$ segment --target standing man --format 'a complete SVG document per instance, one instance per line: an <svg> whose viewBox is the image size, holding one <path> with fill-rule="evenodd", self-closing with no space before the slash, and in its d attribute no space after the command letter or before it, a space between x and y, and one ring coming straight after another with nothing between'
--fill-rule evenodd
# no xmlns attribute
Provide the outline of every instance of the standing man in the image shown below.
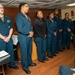
<svg viewBox="0 0 75 75"><path fill-rule="evenodd" d="M46 40L47 32L46 23L44 19L43 20L43 15L42 11L38 10L40 11L37 11L36 15L37 17L35 21L34 22L34 27L33 25L34 29L34 40L36 44L37 48L38 61L39 60L41 62L45 62L45 61L49 59L47 58L46 57Z"/></svg>
<svg viewBox="0 0 75 75"><path fill-rule="evenodd" d="M63 29L62 28L62 23L61 25L62 21L61 18L59 16L59 10L57 8L55 11L55 15L54 20L56 21L57 25L57 39L56 37L57 42L56 40L57 43L56 48L57 46L56 50L57 48L56 52L57 54L59 50L60 51L62 52L61 46L62 44L62 33Z"/></svg>
<svg viewBox="0 0 75 75"><path fill-rule="evenodd" d="M47 51L48 49L47 55L49 58L53 58L53 56L56 56L55 51L56 43L55 45L56 41L57 31L57 24L54 20L54 13L52 12L50 13L49 14L49 19L46 20L47 28L47 48L48 46Z"/></svg>
<svg viewBox="0 0 75 75"><path fill-rule="evenodd" d="M23 70L28 74L32 73L31 72L28 67L31 66L36 66L36 64L32 62L32 57L31 59L32 55L32 43L33 31L33 27L32 27L30 19L28 15L27 14L29 10L29 7L27 3L22 3L19 5L20 11L20 13L16 16L15 21L16 19L16 23L18 30L18 34L19 32L18 37L18 38L20 46L21 57L22 65Z"/></svg>
<svg viewBox="0 0 75 75"><path fill-rule="evenodd" d="M69 14L67 13L65 13L65 20L64 18L62 22L63 28L63 46L62 44L64 50L67 46L68 49L70 49L70 45L71 33L73 25L73 23L71 19L69 19Z"/></svg>
<svg viewBox="0 0 75 75"><path fill-rule="evenodd" d="M13 28L10 18L6 15L4 13L4 7L1 3L0 5L0 50L4 50L8 52L10 55L10 63L9 67L11 68L18 69L17 65L16 67L15 64L14 57L13 46L13 42L11 36L12 38Z"/></svg>

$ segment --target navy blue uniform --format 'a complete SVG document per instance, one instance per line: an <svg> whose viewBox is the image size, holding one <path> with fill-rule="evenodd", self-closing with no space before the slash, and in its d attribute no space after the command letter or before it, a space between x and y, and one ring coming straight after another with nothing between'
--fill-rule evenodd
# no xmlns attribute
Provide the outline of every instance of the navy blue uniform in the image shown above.
<svg viewBox="0 0 75 75"><path fill-rule="evenodd" d="M10 57L10 66L13 66L11 67L15 66L14 59L13 44L12 38L11 37L8 43L7 43L3 40L0 38L0 50L4 50L8 52L11 56ZM2 21L1 17L0 20L0 34L6 37L9 35L10 29L14 28L13 27L10 19L8 16L4 15L4 21Z"/></svg>
<svg viewBox="0 0 75 75"><path fill-rule="evenodd" d="M72 30L73 24L72 20L70 18L69 20L63 19L62 23L63 27L63 46L62 44L63 48L67 48L65 47L70 48L70 42L71 36L71 32L68 32L68 28Z"/></svg>
<svg viewBox="0 0 75 75"><path fill-rule="evenodd" d="M44 20L45 19L41 19L37 18L34 22L34 27L33 25L34 31L34 40L36 44L37 48L38 60L40 61L44 61L46 58L46 38L44 38L46 34L47 30L46 28L46 24Z"/></svg>
<svg viewBox="0 0 75 75"><path fill-rule="evenodd" d="M20 12L16 17L16 19L15 17L16 23L18 30L19 34L18 32L18 38L20 46L21 57L22 63L22 68L25 70L27 70L29 65L33 64L32 63L32 58L31 60L32 55L31 57L32 53L32 38L28 37L30 31L33 31L33 28L30 21L30 19L27 15L27 19L23 14L23 13Z"/></svg>
<svg viewBox="0 0 75 75"><path fill-rule="evenodd" d="M46 22L47 26L47 45L48 49L47 47L48 53L47 54L48 56L52 56L55 52L56 42L56 35L55 37L54 32L57 32L57 25L55 21L53 22L49 19L48 18Z"/></svg>
<svg viewBox="0 0 75 75"><path fill-rule="evenodd" d="M62 40L62 32L59 32L60 29L63 29L62 25L62 21L60 17L59 16L55 16L54 19L56 21L57 25L57 42L56 40L57 44L56 47L57 51L60 50L61 50Z"/></svg>

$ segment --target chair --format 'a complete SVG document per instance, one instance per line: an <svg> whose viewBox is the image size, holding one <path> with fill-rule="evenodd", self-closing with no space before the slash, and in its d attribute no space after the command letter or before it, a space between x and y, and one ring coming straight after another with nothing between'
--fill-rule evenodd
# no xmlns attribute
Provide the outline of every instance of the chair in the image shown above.
<svg viewBox="0 0 75 75"><path fill-rule="evenodd" d="M14 34L12 36L13 43L14 53L15 60L19 61L18 60L18 56L17 52L18 40L18 35Z"/></svg>
<svg viewBox="0 0 75 75"><path fill-rule="evenodd" d="M9 63L10 59L10 55L6 52L2 50L1 52L0 50L0 65L1 69L0 74L1 74L5 75L4 68L3 64L4 65L8 63Z"/></svg>

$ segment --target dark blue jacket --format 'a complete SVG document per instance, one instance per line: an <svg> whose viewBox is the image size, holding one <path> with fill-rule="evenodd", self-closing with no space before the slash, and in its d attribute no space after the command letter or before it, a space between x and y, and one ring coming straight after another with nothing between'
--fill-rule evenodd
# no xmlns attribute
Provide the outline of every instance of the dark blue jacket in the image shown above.
<svg viewBox="0 0 75 75"><path fill-rule="evenodd" d="M8 36L9 34L10 29L13 28L12 23L10 19L7 15L4 15L4 21L2 21L1 17L0 20L0 34L2 34L4 36Z"/></svg>
<svg viewBox="0 0 75 75"><path fill-rule="evenodd" d="M47 28L47 34L48 38L50 35L54 35L54 32L57 32L57 23L55 21L53 22L49 19L46 20Z"/></svg>
<svg viewBox="0 0 75 75"><path fill-rule="evenodd" d="M18 32L24 35L29 35L29 32L34 30L33 29L33 28L31 24L29 16L27 19L21 12L16 16L16 18L15 19L18 30Z"/></svg>
<svg viewBox="0 0 75 75"><path fill-rule="evenodd" d="M57 30L62 29L63 28L62 24L62 20L59 16L55 16L54 19L56 21L57 25Z"/></svg>
<svg viewBox="0 0 75 75"><path fill-rule="evenodd" d="M62 20L63 30L63 31L67 31L68 29L68 28L72 30L73 26L73 23L71 19L68 20L64 19Z"/></svg>
<svg viewBox="0 0 75 75"><path fill-rule="evenodd" d="M34 31L34 37L40 37L44 38L45 36L46 34L47 36L47 29L45 20L43 19L36 18L36 21L35 19L33 27Z"/></svg>

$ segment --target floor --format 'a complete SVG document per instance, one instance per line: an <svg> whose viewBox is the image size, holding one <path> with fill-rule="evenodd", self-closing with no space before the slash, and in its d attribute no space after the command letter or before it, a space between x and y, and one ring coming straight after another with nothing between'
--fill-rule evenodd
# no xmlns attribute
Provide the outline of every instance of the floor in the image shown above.
<svg viewBox="0 0 75 75"><path fill-rule="evenodd" d="M69 50L67 49L63 51L65 52L59 52L61 53L57 54L58 55L53 58L49 58L49 61L44 62L46 63L41 63L37 60L33 61L38 65L35 67L29 67L30 71L31 69L31 74L29 74L30 75L60 75L58 73L60 65L63 64L65 64L71 67L73 67L74 63L75 53L73 46L74 45L71 45L71 49ZM27 74L22 70L21 63L17 63L18 67L19 65L19 70L15 70L13 69L7 68L6 72L5 70L6 75L28 75L28 74Z"/></svg>

